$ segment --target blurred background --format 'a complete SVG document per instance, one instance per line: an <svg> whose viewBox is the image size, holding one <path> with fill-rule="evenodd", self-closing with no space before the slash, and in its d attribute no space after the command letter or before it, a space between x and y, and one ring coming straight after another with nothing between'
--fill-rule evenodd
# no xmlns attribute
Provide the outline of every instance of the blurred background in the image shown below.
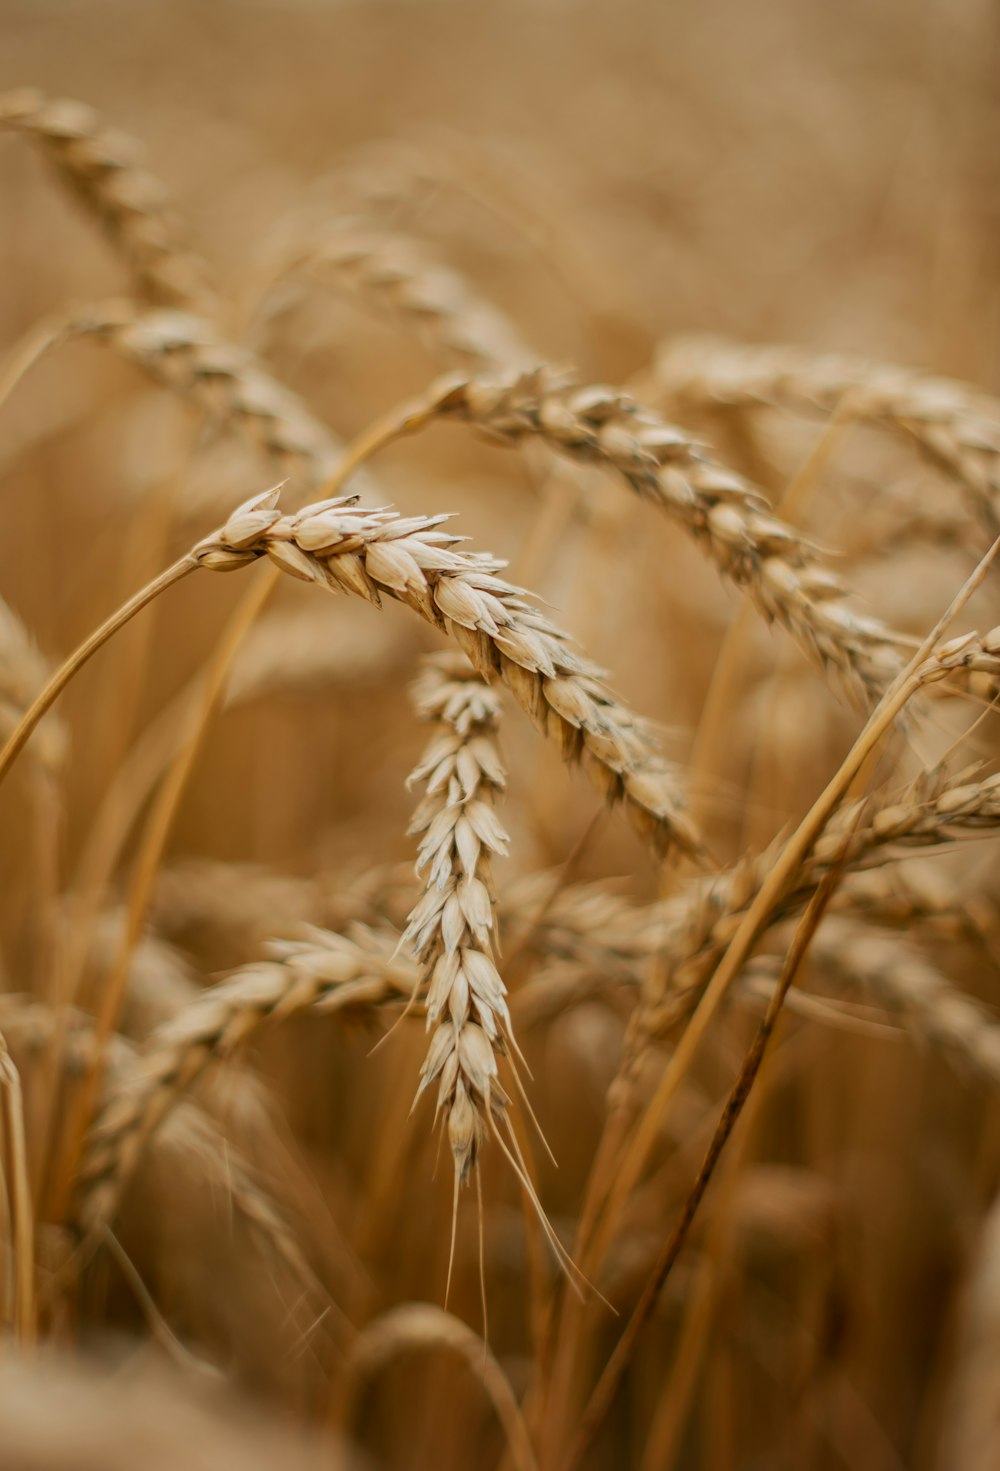
<svg viewBox="0 0 1000 1471"><path fill-rule="evenodd" d="M658 353L693 334L886 360L1000 389L1000 14L992 0L495 0L495 4L316 0L0 0L0 85L80 100L135 140L206 266L218 335L251 351L344 441L445 370L483 370L481 341L442 343L416 297L397 298L393 251L442 272L513 359L572 366L584 382L627 384L668 407L653 370ZM797 1020L716 1216L691 1245L590 1463L597 1467L976 1469L1000 1463L1000 1435L961 1450L966 1400L996 1429L1000 1380L957 1377L970 1288L1000 1165L996 1086L970 1080L909 1039ZM271 634L208 738L179 812L149 920L148 945L168 947L187 984L201 987L298 924L367 916L364 877L403 864L379 917L412 904L406 778L428 736L412 719L405 686L434 637L396 607L317 606L313 589L293 585L274 599ZM141 581L276 476L269 462L118 356L86 340L47 353L0 409L0 590L50 657L62 656ZM715 662L738 601L680 534L588 467L539 511L537 465L452 426L389 448L373 468L380 498L410 512L454 511L474 547L507 557L637 709L657 722L669 756L688 763ZM442 1302L450 1188L423 1116L406 1126L398 1073L419 1068L422 1036L366 1056L377 1033L298 1019L260 1044L269 1131L256 1142L325 1278L363 1320L410 1298ZM303 1348L301 1321L223 1231L219 1188L178 1200L177 1176L150 1165L123 1213L121 1235L173 1332L284 1415L323 1421L337 1371ZM722 861L763 845L803 812L856 733L859 720L778 634L751 631L720 756L699 774L698 805ZM231 579L194 578L86 671L64 702L71 743L62 781L56 895L86 876L104 803L132 748L204 663L236 601ZM911 632L924 632L976 560L968 539L943 530L893 545L901 520L941 506L941 474L893 442L853 430L814 490L804 521L874 612ZM0 132L0 340L6 352L53 312L130 293L128 272L36 148ZM559 1016L524 1044L537 1079L531 1095L563 1168L539 1167L543 1199L570 1240L628 1020L618 994ZM370 1395L354 1429L374 1465L501 1465L504 1450L477 1388L457 1398L447 1364L406 1362ZM514 840L500 888L567 861L600 808L512 709L502 739L513 782L503 819ZM622 1311L637 1297L661 1223L681 1198L704 1128L752 1033L746 1014L729 1018L632 1217L603 1288ZM516 1188L492 1159L486 1173L491 1345L520 1396L532 1381L525 1256ZM779 496L816 445L817 421L716 415L701 405L683 419L729 462ZM38 954L20 830L29 803L12 793L0 853L6 989L19 991ZM624 821L606 818L574 861L573 876L638 904L662 882ZM107 1266L98 1288L55 1337L100 1346L156 1339L116 1268ZM995 949L937 932L927 952L976 996L997 1003ZM965 854L919 862L989 909L995 866ZM479 1329L475 1211L463 1209L455 1313ZM126 839L102 896L113 931L135 839ZM595 1362L609 1354L616 1334L596 1303L587 1310ZM929 745L939 755L972 718L964 708L937 723ZM354 238L386 250L367 274L350 256ZM987 586L974 622L996 623L998 598ZM71 1446L36 1464L75 1466Z"/></svg>

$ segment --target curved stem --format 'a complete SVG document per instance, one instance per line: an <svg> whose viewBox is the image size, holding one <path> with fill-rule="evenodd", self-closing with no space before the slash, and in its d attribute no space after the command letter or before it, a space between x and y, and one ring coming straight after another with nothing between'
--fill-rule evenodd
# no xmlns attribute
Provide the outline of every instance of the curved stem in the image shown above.
<svg viewBox="0 0 1000 1471"><path fill-rule="evenodd" d="M54 674L24 714L0 753L0 783L39 722L74 676L105 643L139 611L169 587L197 568L198 562L188 553L146 585L122 606L84 641Z"/></svg>
<svg viewBox="0 0 1000 1471"><path fill-rule="evenodd" d="M281 575L277 568L268 567L237 608L214 652L200 698L192 709L188 729L157 796L145 828L129 891L126 933L111 983L105 988L97 1015L97 1037L102 1042L115 1028L133 947L138 938L155 879L183 791L186 787L208 726L223 698L231 667L239 648L275 588Z"/></svg>
<svg viewBox="0 0 1000 1471"><path fill-rule="evenodd" d="M7 400L26 374L47 351L58 344L69 332L69 324L66 319L59 318L35 325L13 347L0 367L0 409Z"/></svg>
<svg viewBox="0 0 1000 1471"><path fill-rule="evenodd" d="M337 467L318 492L317 499L331 498L339 495L348 478L378 451L398 439L422 429L437 417L439 411L438 396L432 392L429 397L406 401L376 421L347 446Z"/></svg>
<svg viewBox="0 0 1000 1471"><path fill-rule="evenodd" d="M96 1013L95 1028L96 1047L94 1065L82 1082L71 1110L51 1180L49 1213L53 1219L62 1220L69 1205L79 1156L103 1077L104 1043L116 1028L128 980L133 954L140 935L156 878L180 802L189 781L207 728L224 696L227 679L235 656L281 577L278 568L268 566L236 610L213 653L199 700L191 707L188 726L147 819L129 887L124 929L111 972L104 985Z"/></svg>
<svg viewBox="0 0 1000 1471"><path fill-rule="evenodd" d="M462 1358L490 1401L504 1435L511 1462L520 1471L538 1471L538 1463L517 1398L504 1371L483 1340L457 1318L431 1304L413 1302L396 1307L365 1327L357 1336L351 1350L341 1388L331 1409L340 1427L349 1432L353 1429L364 1384L402 1355L443 1349Z"/></svg>

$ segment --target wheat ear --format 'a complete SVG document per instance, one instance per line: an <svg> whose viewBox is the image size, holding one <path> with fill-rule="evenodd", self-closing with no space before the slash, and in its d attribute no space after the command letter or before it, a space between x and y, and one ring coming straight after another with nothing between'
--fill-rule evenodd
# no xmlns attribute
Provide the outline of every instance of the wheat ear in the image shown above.
<svg viewBox="0 0 1000 1471"><path fill-rule="evenodd" d="M1000 532L1000 404L981 391L957 381L932 377L907 368L846 356L809 353L781 346L746 346L708 337L668 341L658 353L652 377L663 398L677 410L773 407L800 413L830 415L848 400L853 418L886 428L914 445L956 480L993 538Z"/></svg>
<svg viewBox="0 0 1000 1471"><path fill-rule="evenodd" d="M867 925L840 918L828 919L817 937L809 962L825 983L858 992L902 1018L915 1037L996 1088L1000 1082L1000 1021L984 1006L960 991L914 948ZM774 962L763 960L752 963L750 975L774 978Z"/></svg>
<svg viewBox="0 0 1000 1471"><path fill-rule="evenodd" d="M203 260L188 246L165 187L139 164L140 149L134 140L109 127L92 107L77 101L48 99L36 89L26 88L0 96L0 127L18 131L36 144L86 209L95 215L129 265L141 293L153 301L174 306L185 306L212 313L216 299L208 283L208 270Z"/></svg>
<svg viewBox="0 0 1000 1471"><path fill-rule="evenodd" d="M565 761L581 761L609 801L621 801L640 832L661 852L673 843L697 855L703 848L685 813L680 781L655 748L649 729L601 683L596 667L570 649L566 636L528 602L523 591L497 576L504 564L491 556L459 549L460 538L442 529L446 516L399 518L395 511L361 508L354 497L332 498L284 518L277 509L278 491L269 491L241 505L219 531L199 543L191 552L200 565L216 571L237 568L266 553L284 572L331 590L352 592L379 606L383 594L396 599L455 639L484 678L500 676L543 734L556 741Z"/></svg>
<svg viewBox="0 0 1000 1471"><path fill-rule="evenodd" d="M482 1143L490 1132L498 1138L561 1261L564 1256L527 1175L508 1113L510 1100L499 1081L497 1055L507 1055L522 1094L513 1053L519 1056L506 999L506 987L497 968L499 949L492 864L494 857L506 855L507 838L494 813L494 800L507 781L496 743L500 701L463 656L446 654L428 661L414 692L417 713L438 727L409 780L425 787L409 831L420 838L417 872L425 882L425 894L411 912L404 936L422 967L412 999L426 999L426 1025L433 1033L416 1095L437 1084L436 1116L442 1116L454 1160L454 1190L448 1288L453 1266L459 1190L477 1164Z"/></svg>
<svg viewBox="0 0 1000 1471"><path fill-rule="evenodd" d="M151 1150L197 1160L204 1174L227 1194L265 1253L285 1263L302 1289L316 1302L329 1302L329 1295L321 1284L288 1220L258 1179L256 1170L235 1146L221 1134L218 1123L202 1106L188 1098L174 1112L160 1136L150 1144ZM45 1056L55 1046L59 1048L59 1065L67 1078L74 1081L89 1075L95 1066L95 1051L101 1051L107 1064L106 1095L109 1100L116 1089L129 1087L128 1079L141 1064L142 1054L122 1036L115 1034L102 1045L87 1017L77 1011L61 1017L54 1009L30 997L5 992L0 997L0 1024L23 1069ZM100 1201L81 1194L79 1211L71 1223L99 1242L111 1217L99 1211Z"/></svg>
<svg viewBox="0 0 1000 1471"><path fill-rule="evenodd" d="M844 866L844 904L850 906L853 874L891 862L903 853L930 852L959 840L972 840L1000 826L1000 773L983 777L973 768L951 773L944 766L924 774L894 800L861 799L845 804L836 812L804 860L794 880L771 913L770 924L788 918L800 910L832 867ZM647 1042L661 1039L698 996L705 981L719 961L731 937L755 899L782 849L778 842L760 854L747 856L732 868L706 880L696 881L689 891L664 902L653 915L652 932L665 961L668 984L664 998L651 1000L639 1007L633 1019L635 1056L639 1056Z"/></svg>
<svg viewBox="0 0 1000 1471"><path fill-rule="evenodd" d="M284 247L273 263L271 289L279 284L285 287L289 278L322 285L341 286L388 317L410 327L434 356L476 372L497 367L531 366L537 358L505 315L481 297L459 273L432 260L427 248L400 232L343 217L315 234L315 238ZM267 310L267 295L261 309Z"/></svg>
<svg viewBox="0 0 1000 1471"><path fill-rule="evenodd" d="M426 1027L434 1032L416 1095L438 1084L436 1115L443 1116L454 1159L456 1193L476 1163L487 1128L484 1114L506 1127L509 1099L499 1082L496 1053L506 1053L513 1040L505 986L496 966L499 950L492 865L494 857L507 855L507 837L494 812L494 800L507 783L496 742L500 711L499 700L463 656L447 654L428 661L413 693L417 714L437 728L408 782L426 788L408 831L420 839L417 871L426 891L411 912L403 938L421 967L412 998L426 1001Z"/></svg>
<svg viewBox="0 0 1000 1471"><path fill-rule="evenodd" d="M333 473L343 449L336 437L312 415L298 396L278 382L253 354L225 340L210 321L186 311L165 309L146 310L129 300L114 299L72 309L37 328L15 353L6 374L0 402L42 352L60 343L80 339L103 344L146 372L155 382L193 400L213 420L234 424L251 441L291 472L299 471L307 484L318 485Z"/></svg>
<svg viewBox="0 0 1000 1471"><path fill-rule="evenodd" d="M702 545L722 574L744 590L764 617L785 627L812 660L837 671L855 689L874 700L899 668L902 639L875 619L862 616L851 607L843 587L821 561L817 552L795 531L775 517L763 495L740 476L720 465L690 436L614 388L582 386L547 367L531 373L447 384L432 392L440 415L461 418L495 440L508 443L536 436L578 459L615 469L639 496L655 505L683 527Z"/></svg>
<svg viewBox="0 0 1000 1471"><path fill-rule="evenodd" d="M90 1227L110 1219L147 1141L177 1102L211 1063L226 1058L266 1022L285 1019L309 1007L330 1011L380 1008L410 996L417 975L411 962L394 955L394 942L357 927L348 938L315 931L308 941L275 943L276 960L246 967L228 980L209 988L175 1016L151 1033L133 1069L109 1090L87 1137L77 1183L82 1215Z"/></svg>

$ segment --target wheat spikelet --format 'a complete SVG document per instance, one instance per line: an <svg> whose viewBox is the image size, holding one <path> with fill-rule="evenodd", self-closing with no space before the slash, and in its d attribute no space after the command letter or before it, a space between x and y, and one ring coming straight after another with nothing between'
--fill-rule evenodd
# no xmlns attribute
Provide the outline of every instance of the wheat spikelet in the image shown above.
<svg viewBox="0 0 1000 1471"><path fill-rule="evenodd" d="M437 394L438 413L459 417L498 441L511 443L535 435L576 458L608 466L620 473L639 496L659 507L701 543L723 575L745 590L764 617L784 625L811 659L833 669L872 700L899 666L899 638L880 623L853 611L842 587L803 538L773 515L764 497L740 476L716 463L691 437L615 389L579 385L546 367L530 374L447 384Z"/></svg>
<svg viewBox="0 0 1000 1471"><path fill-rule="evenodd" d="M355 593L378 606L383 593L401 602L456 639L479 673L488 679L499 675L542 732L557 742L565 761L581 760L609 801L621 801L640 832L661 852L672 843L696 854L702 849L686 814L677 776L656 751L647 728L599 681L597 668L570 650L565 636L527 602L521 591L497 576L504 564L488 555L457 550L459 538L441 529L445 516L401 518L391 510L369 510L356 504L356 496L319 502L290 517L279 515L276 490L255 497L237 509L223 527L192 550L199 564L212 570L232 570L267 554L285 572L328 589Z"/></svg>
<svg viewBox="0 0 1000 1471"><path fill-rule="evenodd" d="M19 131L38 145L66 185L98 220L127 262L143 295L158 303L212 312L216 301L207 283L207 266L187 245L165 187L138 163L139 149L132 139L108 127L93 108L77 101L49 99L33 88L0 95L0 126Z"/></svg>
<svg viewBox="0 0 1000 1471"><path fill-rule="evenodd" d="M664 398L679 409L773 407L804 413L832 414L848 399L853 417L888 429L911 442L959 483L992 536L1000 535L1000 405L984 393L960 382L931 377L909 369L838 355L815 355L791 348L746 346L710 338L692 338L664 343L654 363L654 379Z"/></svg>

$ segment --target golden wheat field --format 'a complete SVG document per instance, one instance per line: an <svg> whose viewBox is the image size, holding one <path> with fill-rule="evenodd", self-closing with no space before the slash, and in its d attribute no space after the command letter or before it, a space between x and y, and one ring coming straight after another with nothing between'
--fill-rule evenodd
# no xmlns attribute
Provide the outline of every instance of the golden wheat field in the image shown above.
<svg viewBox="0 0 1000 1471"><path fill-rule="evenodd" d="M1000 726L1000 163L1000 16L989 0L495 0L145 0L0 0L0 1471L226 1471L231 1468L553 1471L995 1471L1000 1465Z"/></svg>

